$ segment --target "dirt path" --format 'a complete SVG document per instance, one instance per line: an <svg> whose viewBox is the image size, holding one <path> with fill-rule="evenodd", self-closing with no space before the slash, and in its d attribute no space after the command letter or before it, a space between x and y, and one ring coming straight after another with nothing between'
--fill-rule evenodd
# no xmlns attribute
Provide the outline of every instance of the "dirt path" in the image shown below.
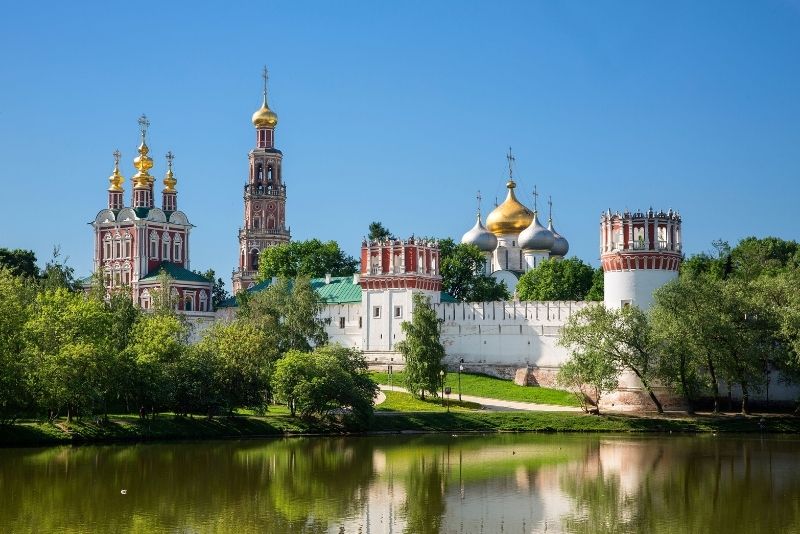
<svg viewBox="0 0 800 534"><path fill-rule="evenodd" d="M543 404L515 401L510 401L480 397L462 394L462 400L479 404L485 409L495 411L538 411L561 412L582 412L581 408L577 407ZM396 386L379 385L380 390L387 391L407 392L407 389ZM454 400L457 399L457 395L451 395L450 399Z"/></svg>

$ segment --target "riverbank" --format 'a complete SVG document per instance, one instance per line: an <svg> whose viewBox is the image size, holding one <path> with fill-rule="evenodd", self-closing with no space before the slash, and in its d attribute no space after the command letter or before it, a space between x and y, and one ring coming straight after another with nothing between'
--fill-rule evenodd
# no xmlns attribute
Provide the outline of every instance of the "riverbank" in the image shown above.
<svg viewBox="0 0 800 534"><path fill-rule="evenodd" d="M572 413L540 412L423 412L377 413L366 428L349 427L343 424L307 421L284 414L208 418L200 417L191 418L162 415L153 420L144 421L134 416L114 416L106 425L87 420L55 423L28 423L0 426L0 443L2 447L116 442L229 439L302 435L324 435L431 432L557 432L664 433L800 433L800 418L786 415L742 416L738 415L696 416L651 416L620 414L597 416Z"/></svg>

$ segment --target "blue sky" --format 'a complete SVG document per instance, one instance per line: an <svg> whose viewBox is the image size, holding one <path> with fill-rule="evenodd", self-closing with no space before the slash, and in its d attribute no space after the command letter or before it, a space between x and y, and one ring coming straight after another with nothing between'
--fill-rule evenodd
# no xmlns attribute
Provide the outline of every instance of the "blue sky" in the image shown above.
<svg viewBox="0 0 800 534"><path fill-rule="evenodd" d="M248 170L247 152L255 142L250 116L260 103L260 69L265 62L270 68L270 103L280 119L275 141L284 154L284 175L288 190L288 220L294 239L333 239L354 256L370 221L380 220L397 235L459 236L473 225L476 190L483 191L485 214L505 192L506 150L513 146L520 200L532 206L531 188L553 197L556 228L570 240L572 253L597 266L599 213L604 209L673 208L683 213L686 252L708 250L713 239L737 240L748 235L798 238L797 209L800 181L800 1L767 1L581 2L343 2L227 3L177 2L16 4L5 9L0 42L0 172L5 220L0 246L31 248L43 262L57 243L81 276L92 268L92 232L87 223L104 207L114 148L122 151L127 203L137 140L137 117L145 111L151 121L149 139L159 186L165 170L164 153L174 151L180 206L196 226L192 236L192 268L213 268L228 281L237 259L237 230L242 223L242 189Z"/></svg>

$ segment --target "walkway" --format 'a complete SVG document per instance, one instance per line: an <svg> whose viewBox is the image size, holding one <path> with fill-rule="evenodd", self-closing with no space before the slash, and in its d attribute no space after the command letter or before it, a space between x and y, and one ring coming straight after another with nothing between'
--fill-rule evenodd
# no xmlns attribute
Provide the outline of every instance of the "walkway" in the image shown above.
<svg viewBox="0 0 800 534"><path fill-rule="evenodd" d="M483 409L494 411L538 411L561 412L582 412L581 408L577 407L543 404L515 401L509 401L461 394L464 401L480 404ZM404 388L396 386L379 385L380 390L385 391L394 391L407 393L408 391ZM458 400L458 394L450 395L450 400Z"/></svg>

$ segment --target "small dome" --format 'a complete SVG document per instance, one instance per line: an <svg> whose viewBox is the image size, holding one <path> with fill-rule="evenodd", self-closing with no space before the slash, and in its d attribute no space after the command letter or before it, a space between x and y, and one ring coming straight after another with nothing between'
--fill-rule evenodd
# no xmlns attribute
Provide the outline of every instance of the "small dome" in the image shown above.
<svg viewBox="0 0 800 534"><path fill-rule="evenodd" d="M277 124L278 120L277 114L275 113L268 107L265 92L263 102L261 108L256 111L252 116L252 122L256 128L275 128Z"/></svg>
<svg viewBox="0 0 800 534"><path fill-rule="evenodd" d="M481 251L486 252L494 251L497 245L497 239L495 235L487 230L485 226L482 223L480 214L478 214L476 222L473 228L467 232L462 236L461 243L466 244L471 244L477 246Z"/></svg>
<svg viewBox="0 0 800 534"><path fill-rule="evenodd" d="M530 225L533 218L533 213L516 199L514 192L516 185L512 179L507 184L508 192L507 197L504 202L495 208L488 216L486 226L488 230L497 236L518 234L523 230Z"/></svg>
<svg viewBox="0 0 800 534"><path fill-rule="evenodd" d="M550 251L555 239L553 232L541 225L538 219L538 214L534 211L532 223L520 233L518 241L519 245L523 250Z"/></svg>
<svg viewBox="0 0 800 534"><path fill-rule="evenodd" d="M548 229L553 233L554 237L554 241L553 245L551 249L551 256L560 257L565 257L569 250L569 244L566 238L559 234L554 228L551 219L548 225Z"/></svg>

